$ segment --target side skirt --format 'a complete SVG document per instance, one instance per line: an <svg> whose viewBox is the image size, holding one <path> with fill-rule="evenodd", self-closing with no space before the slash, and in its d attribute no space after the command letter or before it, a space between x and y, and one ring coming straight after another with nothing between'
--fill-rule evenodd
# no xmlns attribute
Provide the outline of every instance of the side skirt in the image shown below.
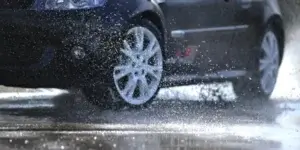
<svg viewBox="0 0 300 150"><path fill-rule="evenodd" d="M162 83L162 87L180 86L194 84L209 83L216 82L220 82L231 81L237 79L237 78L247 76L248 72L244 70L232 70L228 71L224 70L225 71L220 71L203 75L192 74L186 75L173 75L165 76L163 79Z"/></svg>

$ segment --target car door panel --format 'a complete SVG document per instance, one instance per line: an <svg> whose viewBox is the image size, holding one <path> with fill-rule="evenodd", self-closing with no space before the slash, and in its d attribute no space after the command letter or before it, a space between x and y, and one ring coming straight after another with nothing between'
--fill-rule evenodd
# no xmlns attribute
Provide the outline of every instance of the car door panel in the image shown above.
<svg viewBox="0 0 300 150"><path fill-rule="evenodd" d="M235 28L240 28L233 23L235 10L235 3L229 2L222 0L167 0L166 3L167 8L166 13L167 25L170 30L173 39L176 39L176 44L178 45L182 44L183 46L179 46L183 51L189 46L197 47L194 61L188 61L190 66L196 69L190 69L190 73L197 73L212 72L216 70L219 70L227 66L225 62L227 57L227 53L230 51L232 38L233 38ZM181 67L185 61L181 61L182 63L178 63ZM174 48L174 54L178 49ZM172 48L177 46L173 46ZM178 72L178 70L174 69Z"/></svg>
<svg viewBox="0 0 300 150"><path fill-rule="evenodd" d="M202 27L209 26L210 22L211 19L206 18L208 17L202 17L209 13L212 17L217 15L215 11L212 11L218 7L214 5L216 0L166 0L167 10L167 16L168 16L167 20L170 31L181 29L189 29Z"/></svg>
<svg viewBox="0 0 300 150"><path fill-rule="evenodd" d="M242 70L254 69L256 64L254 63L257 58L260 39L260 36L263 31L260 29L263 29L261 22L263 21L263 1L261 0L256 1L252 0L235 0L237 1L235 17L235 23L241 25L247 26L246 30L236 30L235 33L232 44L232 50L229 54L232 60L230 65L232 69L244 69Z"/></svg>

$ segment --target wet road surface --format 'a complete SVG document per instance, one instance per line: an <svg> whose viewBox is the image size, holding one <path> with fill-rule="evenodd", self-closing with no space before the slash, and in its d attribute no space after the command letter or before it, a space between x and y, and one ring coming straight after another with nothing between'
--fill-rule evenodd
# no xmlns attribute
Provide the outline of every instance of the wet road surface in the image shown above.
<svg viewBox="0 0 300 150"><path fill-rule="evenodd" d="M99 107L92 105L85 101L83 96L71 94L62 94L52 98L5 101L0 102L0 141L1 149L117 149L123 149L127 150L140 149L228 149L260 149L258 150L279 149L298 150L300 147L300 101L295 100L291 101L282 99L274 101L269 101L257 99L237 99L234 101L206 101L166 100L159 99L152 105L148 108L136 109L123 108L118 110L108 109L99 109ZM4 107L5 106L21 105L28 104L34 106L21 108L15 107Z"/></svg>

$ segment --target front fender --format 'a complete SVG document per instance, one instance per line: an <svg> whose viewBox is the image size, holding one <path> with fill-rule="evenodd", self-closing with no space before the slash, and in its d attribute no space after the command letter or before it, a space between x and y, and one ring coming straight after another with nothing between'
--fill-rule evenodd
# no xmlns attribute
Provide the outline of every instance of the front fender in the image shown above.
<svg viewBox="0 0 300 150"><path fill-rule="evenodd" d="M131 19L132 18L144 12L149 11L153 12L154 13L158 16L159 16L161 20L161 24L162 23L164 27L165 25L165 17L162 10L159 5L164 1L162 0L136 0L138 4L137 6L130 15Z"/></svg>
<svg viewBox="0 0 300 150"><path fill-rule="evenodd" d="M264 24L266 24L272 16L276 15L280 17L281 18L282 18L282 14L278 3L278 0L265 0L264 3Z"/></svg>
<svg viewBox="0 0 300 150"><path fill-rule="evenodd" d="M166 23L164 14L161 7L164 5L164 1L166 0L135 0L138 2L138 6L134 9L130 15L130 18L134 18L137 16L143 15L146 12L150 12L157 16L158 17L160 21L160 25L163 33L165 44L169 43L168 42L167 37L171 36L167 34L169 33L166 29Z"/></svg>

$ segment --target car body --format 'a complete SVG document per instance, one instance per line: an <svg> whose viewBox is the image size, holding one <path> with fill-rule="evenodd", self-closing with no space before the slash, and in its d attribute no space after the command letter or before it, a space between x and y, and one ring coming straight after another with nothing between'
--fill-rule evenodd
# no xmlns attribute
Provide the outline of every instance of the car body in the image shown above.
<svg viewBox="0 0 300 150"><path fill-rule="evenodd" d="M112 78L111 68L113 68L118 56L115 47L121 43L115 42L123 36L124 30L130 26L132 20L145 19L151 22L162 36L159 40L163 57L163 77L159 87L193 84L206 81L208 82L234 80L244 77L249 77L257 72L259 62L261 39L267 26L272 25L276 32L281 59L283 55L284 39L284 29L280 9L276 0L163 0L135 0L131 1L117 0L96 0L97 4L86 7L69 5L70 1L57 0L55 2L67 5L53 4L46 0L25 0L21 1L0 1L0 35L2 47L0 64L1 74L0 84L11 86L32 87L47 87L68 88L72 86L79 87L85 87L93 84L110 85Z"/></svg>

